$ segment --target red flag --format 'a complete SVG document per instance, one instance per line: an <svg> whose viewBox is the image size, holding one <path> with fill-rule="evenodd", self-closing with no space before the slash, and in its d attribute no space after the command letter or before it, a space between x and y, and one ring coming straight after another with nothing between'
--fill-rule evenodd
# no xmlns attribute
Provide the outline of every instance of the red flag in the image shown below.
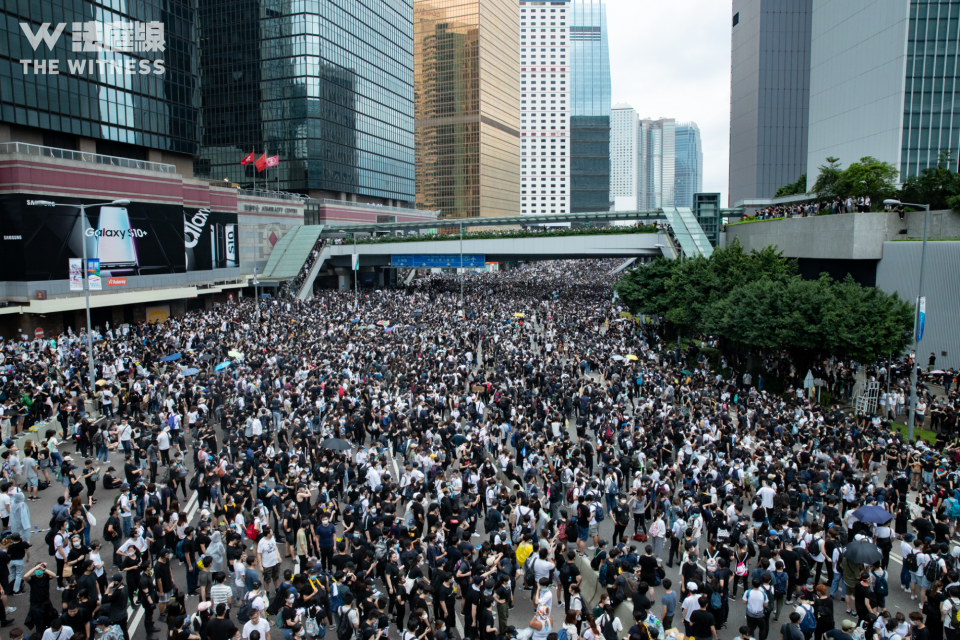
<svg viewBox="0 0 960 640"><path fill-rule="evenodd" d="M270 167L277 166L279 163L279 157L280 156L276 155L266 159L266 167Z"/></svg>
<svg viewBox="0 0 960 640"><path fill-rule="evenodd" d="M257 170L259 172L263 171L267 166L266 159L265 151L262 156L256 159L255 163L254 163Z"/></svg>
<svg viewBox="0 0 960 640"><path fill-rule="evenodd" d="M255 158L255 151L252 151L251 153L241 160L240 164L242 165L246 165L254 162Z"/></svg>

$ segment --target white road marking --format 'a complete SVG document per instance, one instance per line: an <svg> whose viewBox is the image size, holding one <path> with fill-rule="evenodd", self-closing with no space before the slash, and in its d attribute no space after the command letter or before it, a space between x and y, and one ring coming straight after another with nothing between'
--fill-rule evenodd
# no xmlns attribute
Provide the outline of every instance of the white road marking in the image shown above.
<svg viewBox="0 0 960 640"><path fill-rule="evenodd" d="M144 615L145 611L143 607L139 606L133 619L128 625L128 634L131 638L135 633ZM133 610L132 608L128 606L127 611L128 615L128 619Z"/></svg>

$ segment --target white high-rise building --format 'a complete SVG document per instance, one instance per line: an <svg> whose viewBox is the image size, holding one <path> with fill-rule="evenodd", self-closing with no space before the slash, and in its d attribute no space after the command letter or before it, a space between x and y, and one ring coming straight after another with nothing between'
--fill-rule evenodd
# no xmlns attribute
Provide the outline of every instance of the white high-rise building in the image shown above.
<svg viewBox="0 0 960 640"><path fill-rule="evenodd" d="M637 113L628 103L619 103L613 106L611 113L611 135L610 154L611 174L610 197L614 200L614 211L639 211L640 185L639 164L640 160L639 123Z"/></svg>
<svg viewBox="0 0 960 640"><path fill-rule="evenodd" d="M569 132L569 71L568 44L572 11L569 0L554 0L548 1L520 0L521 139L521 214L570 213Z"/></svg>

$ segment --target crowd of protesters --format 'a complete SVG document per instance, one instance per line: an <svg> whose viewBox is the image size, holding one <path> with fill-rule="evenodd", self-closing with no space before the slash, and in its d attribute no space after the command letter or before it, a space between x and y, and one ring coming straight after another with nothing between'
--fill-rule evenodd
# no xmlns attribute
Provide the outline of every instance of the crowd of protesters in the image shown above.
<svg viewBox="0 0 960 640"><path fill-rule="evenodd" d="M69 446L52 430L25 457L6 455L7 496L52 480L65 489L44 540L55 563L3 575L3 553L20 561L22 534L6 536L0 556L0 589L9 596L30 585L25 624L39 640L61 640L65 626L77 637L128 638L128 602L141 607L148 638L165 622L170 639L262 640L278 631L287 640L336 634L337 640L444 640L458 634L471 640L515 636L540 640L659 640L673 627L702 640L728 626L761 640L781 617L783 638L954 640L960 602L955 535L959 449L946 439L940 447L893 432L888 415L852 415L802 392L774 396L736 368L711 366L704 353L671 350L658 326L627 317L611 291L615 261L543 262L507 272L421 277L405 290L322 292L309 301L244 301L153 324L98 332L94 348L99 392L89 397L84 336L68 332L52 340L9 342L4 349L2 398L4 436L56 417ZM99 483L119 495L109 518L94 528L87 515ZM123 469L71 464L63 446L91 458L122 450ZM885 609L885 598L897 587L909 591L918 608L906 614ZM846 547L860 538L876 544L881 557L863 564L848 557ZM860 507L880 507L894 515L885 525L864 523L855 515ZM535 613L522 621L509 614L516 598L531 598ZM856 364L830 361L819 366L841 380ZM603 587L590 602L581 593L588 575ZM894 545L903 560L899 576L886 574ZM730 619L731 599L746 603L745 619ZM625 628L618 613L626 601L636 624ZM955 425L956 392L941 405ZM106 420L93 421L85 401L95 402ZM172 568L183 563L187 583L175 584ZM49 587L62 590L60 607L50 602ZM198 522L188 518L188 497L195 499ZM612 522L615 533L608 542L599 531Z"/></svg>

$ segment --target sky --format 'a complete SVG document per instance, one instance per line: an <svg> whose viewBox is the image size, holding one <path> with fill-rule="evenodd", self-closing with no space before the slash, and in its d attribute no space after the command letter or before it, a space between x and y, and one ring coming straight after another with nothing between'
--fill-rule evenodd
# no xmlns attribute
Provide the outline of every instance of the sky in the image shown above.
<svg viewBox="0 0 960 640"><path fill-rule="evenodd" d="M705 192L721 192L721 203L727 203L730 93L730 74L732 2L728 0L674 0L667 2L628 0L606 0L611 70L612 104L627 102L638 112L639 117L664 118L696 122L701 132L704 160L703 188Z"/></svg>

